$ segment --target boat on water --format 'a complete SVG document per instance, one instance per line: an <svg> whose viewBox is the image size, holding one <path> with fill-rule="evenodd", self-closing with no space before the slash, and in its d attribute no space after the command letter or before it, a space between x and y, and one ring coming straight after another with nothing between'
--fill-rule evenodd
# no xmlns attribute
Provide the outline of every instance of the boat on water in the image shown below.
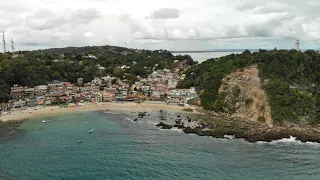
<svg viewBox="0 0 320 180"><path fill-rule="evenodd" d="M46 123L48 121L44 120L43 119L42 123Z"/></svg>
<svg viewBox="0 0 320 180"><path fill-rule="evenodd" d="M90 128L88 132L88 133L92 133L93 129L94 128Z"/></svg>
<svg viewBox="0 0 320 180"><path fill-rule="evenodd" d="M5 111L0 113L2 114L0 115L5 115L10 113L6 111Z"/></svg>
<svg viewBox="0 0 320 180"><path fill-rule="evenodd" d="M82 141L78 141L78 143L82 143Z"/></svg>

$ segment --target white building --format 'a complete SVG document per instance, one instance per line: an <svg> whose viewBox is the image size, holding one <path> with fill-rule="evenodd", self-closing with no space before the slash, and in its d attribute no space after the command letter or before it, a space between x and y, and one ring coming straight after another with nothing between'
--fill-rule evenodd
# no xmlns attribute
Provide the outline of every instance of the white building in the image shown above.
<svg viewBox="0 0 320 180"><path fill-rule="evenodd" d="M96 65L97 69L98 67L99 73L103 73L106 68L102 66L100 64Z"/></svg>
<svg viewBox="0 0 320 180"><path fill-rule="evenodd" d="M92 59L96 59L98 58L94 55L90 54L89 53L87 57Z"/></svg>
<svg viewBox="0 0 320 180"><path fill-rule="evenodd" d="M295 50L300 51L300 41L297 39L295 43Z"/></svg>
<svg viewBox="0 0 320 180"><path fill-rule="evenodd" d="M194 87L192 87L188 90L187 97L190 98L194 98L198 96L196 91Z"/></svg>
<svg viewBox="0 0 320 180"><path fill-rule="evenodd" d="M78 78L77 81L78 85L81 86L82 86L83 82L83 78Z"/></svg>
<svg viewBox="0 0 320 180"><path fill-rule="evenodd" d="M94 80L93 79L91 83L94 85L101 85L102 84L102 80L98 77L95 77Z"/></svg>

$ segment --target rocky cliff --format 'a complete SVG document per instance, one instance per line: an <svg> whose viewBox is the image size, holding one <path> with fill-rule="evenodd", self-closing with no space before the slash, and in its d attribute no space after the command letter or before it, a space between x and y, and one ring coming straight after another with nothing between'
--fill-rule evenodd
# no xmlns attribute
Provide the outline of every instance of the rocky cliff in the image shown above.
<svg viewBox="0 0 320 180"><path fill-rule="evenodd" d="M266 92L261 87L258 69L256 65L254 65L238 70L230 74L222 80L222 84L218 91L219 93L219 97L216 102L216 104L220 104L223 112L229 114L231 118L240 119L264 123L264 122L270 126L272 126L272 121L270 113L270 108Z"/></svg>

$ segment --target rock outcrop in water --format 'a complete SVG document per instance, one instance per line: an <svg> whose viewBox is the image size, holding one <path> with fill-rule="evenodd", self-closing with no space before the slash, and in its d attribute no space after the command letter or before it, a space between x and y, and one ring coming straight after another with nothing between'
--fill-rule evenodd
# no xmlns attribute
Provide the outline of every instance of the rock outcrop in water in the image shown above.
<svg viewBox="0 0 320 180"><path fill-rule="evenodd" d="M24 130L16 129L15 127L19 126L23 121L24 120L19 120L15 121L8 121L4 122L0 121L0 141L3 140L3 141L18 138L24 135L27 132Z"/></svg>
<svg viewBox="0 0 320 180"><path fill-rule="evenodd" d="M144 118L142 117L146 116L147 112L145 111L140 111L138 114L138 118Z"/></svg>
<svg viewBox="0 0 320 180"><path fill-rule="evenodd" d="M166 124L162 122L161 122L155 126L160 127L162 128L160 129L170 129L174 126Z"/></svg>

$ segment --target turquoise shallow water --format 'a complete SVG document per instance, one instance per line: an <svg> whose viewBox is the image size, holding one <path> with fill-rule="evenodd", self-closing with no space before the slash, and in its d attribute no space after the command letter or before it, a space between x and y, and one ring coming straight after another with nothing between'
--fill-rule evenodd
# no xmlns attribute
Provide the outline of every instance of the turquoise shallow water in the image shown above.
<svg viewBox="0 0 320 180"><path fill-rule="evenodd" d="M93 112L76 113L47 118L51 122L45 123L40 122L44 119L28 120L18 128L26 130L26 134L22 137L6 141L0 141L0 179L123 179L157 179L170 180L175 179L179 180L210 179L235 179L239 180L256 179L320 179L320 145L309 143L300 143L296 141L285 140L281 142L265 143L250 143L239 140L224 140L185 134L176 130L159 130L155 125L155 118L146 119L135 122L128 120L129 115L111 114L104 114ZM90 134L86 131L90 128L94 128L94 132ZM80 139L84 143L77 143Z"/></svg>

